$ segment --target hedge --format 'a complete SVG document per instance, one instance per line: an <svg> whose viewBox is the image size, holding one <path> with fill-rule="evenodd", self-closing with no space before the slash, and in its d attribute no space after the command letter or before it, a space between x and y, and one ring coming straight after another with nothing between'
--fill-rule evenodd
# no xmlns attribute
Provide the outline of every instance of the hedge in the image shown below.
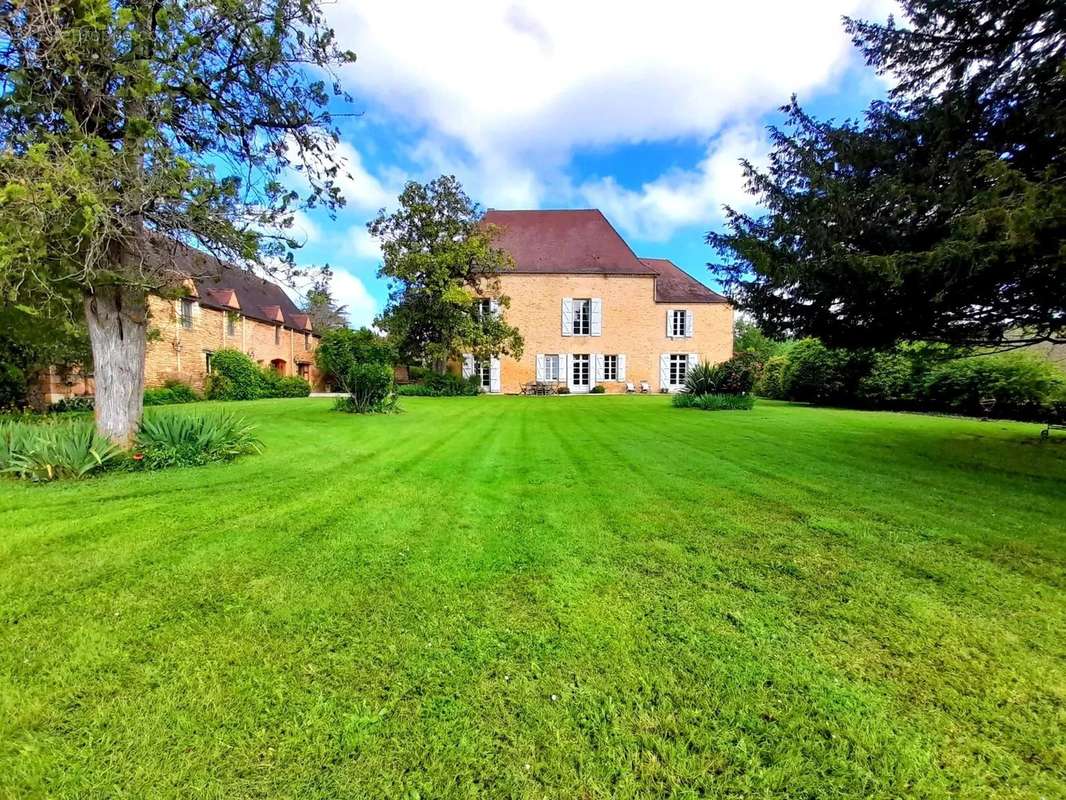
<svg viewBox="0 0 1066 800"><path fill-rule="evenodd" d="M985 415L1022 420L1043 421L1053 415L1056 404L1066 401L1066 374L1045 359L1021 352L992 355L961 355L943 346L923 343L907 344L887 352L876 353L828 348L815 338L797 341L764 365L756 390L759 395L779 399L877 409L926 411L981 416Z"/></svg>

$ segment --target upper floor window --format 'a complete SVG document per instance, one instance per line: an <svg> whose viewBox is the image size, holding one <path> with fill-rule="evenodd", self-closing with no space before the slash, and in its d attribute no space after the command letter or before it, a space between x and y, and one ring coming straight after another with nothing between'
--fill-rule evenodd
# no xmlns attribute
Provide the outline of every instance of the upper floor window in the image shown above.
<svg viewBox="0 0 1066 800"><path fill-rule="evenodd" d="M670 336L675 337L683 337L687 335L688 325L687 319L688 311L680 309L676 309L671 311L670 332Z"/></svg>
<svg viewBox="0 0 1066 800"><path fill-rule="evenodd" d="M239 316L236 312L228 311L226 317L226 330L228 336L236 336L237 323Z"/></svg>
<svg viewBox="0 0 1066 800"><path fill-rule="evenodd" d="M592 302L591 299L579 299L575 298L573 301L573 326L572 331L574 335L591 335Z"/></svg>
<svg viewBox="0 0 1066 800"><path fill-rule="evenodd" d="M303 335L304 345L304 350L308 350L311 349L311 337L309 333L305 332Z"/></svg>
<svg viewBox="0 0 1066 800"><path fill-rule="evenodd" d="M186 328L192 328L193 300L189 298L181 298L179 306L179 316L181 327Z"/></svg>
<svg viewBox="0 0 1066 800"><path fill-rule="evenodd" d="M279 345L281 337L281 326L277 324L274 328L274 341L275 345Z"/></svg>
<svg viewBox="0 0 1066 800"><path fill-rule="evenodd" d="M488 298L475 298L473 308L474 315L476 319L485 319L491 317L492 313L492 300Z"/></svg>

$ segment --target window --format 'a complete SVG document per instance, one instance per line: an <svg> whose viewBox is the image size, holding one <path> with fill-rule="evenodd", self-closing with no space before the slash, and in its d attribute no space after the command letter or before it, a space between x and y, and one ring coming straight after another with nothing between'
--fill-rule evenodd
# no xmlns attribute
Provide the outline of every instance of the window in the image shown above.
<svg viewBox="0 0 1066 800"><path fill-rule="evenodd" d="M305 332L303 335L304 345L304 350L311 350L311 338L310 334Z"/></svg>
<svg viewBox="0 0 1066 800"><path fill-rule="evenodd" d="M671 354L669 366L669 384L673 386L679 386L684 384L687 376L688 358L687 354Z"/></svg>
<svg viewBox="0 0 1066 800"><path fill-rule="evenodd" d="M591 299L573 299L573 326L572 331L574 335L591 335Z"/></svg>
<svg viewBox="0 0 1066 800"><path fill-rule="evenodd" d="M193 300L189 298L183 298L180 300L179 315L181 327L188 329L192 327Z"/></svg>
<svg viewBox="0 0 1066 800"><path fill-rule="evenodd" d="M474 373L478 378L479 385L485 391L491 391L491 362L487 361L482 362L474 361Z"/></svg>
<svg viewBox="0 0 1066 800"><path fill-rule="evenodd" d="M211 351L204 351L205 361L205 374L212 374L212 355L213 355Z"/></svg>
<svg viewBox="0 0 1066 800"><path fill-rule="evenodd" d="M682 337L686 336L687 322L687 310L673 310L671 313L671 326L670 328L672 337Z"/></svg>
<svg viewBox="0 0 1066 800"><path fill-rule="evenodd" d="M590 382L590 356L587 354L577 354L572 357L572 384L575 386L588 386Z"/></svg>
<svg viewBox="0 0 1066 800"><path fill-rule="evenodd" d="M281 336L281 326L275 326L274 331L274 341L275 345L279 345Z"/></svg>
<svg viewBox="0 0 1066 800"><path fill-rule="evenodd" d="M298 376L306 380L309 380L309 364L302 362L298 364Z"/></svg>
<svg viewBox="0 0 1066 800"><path fill-rule="evenodd" d="M544 358L544 381L560 381L560 356L556 354L553 355L546 355Z"/></svg>
<svg viewBox="0 0 1066 800"><path fill-rule="evenodd" d="M227 335L232 337L236 335L237 322L239 315L235 312L229 311L231 312L227 312L226 321L226 325Z"/></svg>
<svg viewBox="0 0 1066 800"><path fill-rule="evenodd" d="M605 381L618 381L618 359L617 355L604 355L603 372Z"/></svg>
<svg viewBox="0 0 1066 800"><path fill-rule="evenodd" d="M492 300L487 298L476 298L474 301L473 310L475 318L479 320L490 318L492 314Z"/></svg>

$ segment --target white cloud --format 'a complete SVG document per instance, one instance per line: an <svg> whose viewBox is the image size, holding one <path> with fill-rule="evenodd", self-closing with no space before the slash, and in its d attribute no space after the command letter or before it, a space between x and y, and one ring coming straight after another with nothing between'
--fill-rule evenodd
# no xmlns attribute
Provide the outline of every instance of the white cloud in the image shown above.
<svg viewBox="0 0 1066 800"><path fill-rule="evenodd" d="M653 6L644 1L502 0L458 9L454 4L383 0L340 0L326 9L342 46L356 50L360 59L343 74L348 87L405 123L425 130L425 139L411 155L415 163L438 172L455 172L479 201L500 207L535 206L549 189L557 189L569 158L577 148L607 146L686 137L711 138L728 126L745 125L798 92L802 98L826 87L859 57L841 26L841 14L883 18L896 4L887 0L751 0L741 3L694 3L689 0L661 0ZM364 170L356 152L350 190L362 207L375 208L394 199L377 178Z"/></svg>
<svg viewBox="0 0 1066 800"><path fill-rule="evenodd" d="M343 269L334 269L330 286L332 296L337 303L347 306L348 316L353 327L370 326L379 309L377 300L371 295L366 286L360 278Z"/></svg>
<svg viewBox="0 0 1066 800"><path fill-rule="evenodd" d="M382 254L379 243L369 232L364 225L358 225L349 229L345 236L345 242L351 253L362 259L371 259L375 261L380 261Z"/></svg>
<svg viewBox="0 0 1066 800"><path fill-rule="evenodd" d="M664 241L678 229L687 225L702 223L719 216L724 204L739 209L750 209L754 200L746 191L740 159L746 158L757 165L764 163L770 148L764 132L747 126L729 129L710 143L705 159L693 171L673 170L633 190L621 186L610 176L585 183L577 189L587 203L600 209L614 222L629 233L649 241Z"/></svg>

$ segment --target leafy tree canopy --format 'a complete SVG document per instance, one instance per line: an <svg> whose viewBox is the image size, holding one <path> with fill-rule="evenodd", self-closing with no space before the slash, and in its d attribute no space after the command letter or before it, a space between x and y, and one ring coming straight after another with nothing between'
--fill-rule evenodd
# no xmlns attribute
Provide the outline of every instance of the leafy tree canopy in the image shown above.
<svg viewBox="0 0 1066 800"><path fill-rule="evenodd" d="M520 357L523 345L522 336L497 313L486 313L475 297L492 298L501 308L509 307L509 298L500 293L498 274L513 267L510 255L492 245L498 231L482 222L481 208L468 197L454 176L442 176L425 185L409 181L399 197L399 210L387 215L383 209L368 225L369 232L380 241L384 260L379 274L390 279L389 305L377 323L397 342L401 356L408 360L439 365L467 351L480 359L503 354Z"/></svg>
<svg viewBox="0 0 1066 800"><path fill-rule="evenodd" d="M861 124L815 120L794 101L784 108L786 124L771 130L773 148L766 171L744 163L749 187L767 213L756 216L727 209L726 232L711 232L707 238L725 259L712 265L742 309L772 338L815 335L834 345L879 347L916 339L972 345L1066 341L1066 87L1066 5L1046 0L1019 3L1002 0L916 0L902 3L907 26L846 20L846 26L872 66L899 79L891 99L870 105Z"/></svg>
<svg viewBox="0 0 1066 800"><path fill-rule="evenodd" d="M280 181L286 169L301 168L310 188L306 204L333 207L342 202L335 183L338 167L331 154L337 135L326 103L342 93L330 70L355 58L338 47L315 0L57 0L8 0L0 14L0 291L9 295L28 286L44 294L75 288L83 296L95 363L98 426L115 440L128 441L141 414L146 292L179 292L185 273L180 243L195 244L239 265L257 261L269 268L292 269L291 247L297 244L284 234L299 198Z"/></svg>
<svg viewBox="0 0 1066 800"><path fill-rule="evenodd" d="M84 324L70 317L64 302L42 297L29 297L24 294L19 302L0 305L0 408L22 406L27 402L30 383L44 370L51 366L62 368L77 366L87 368L92 364L87 331Z"/></svg>
<svg viewBox="0 0 1066 800"><path fill-rule="evenodd" d="M388 340L364 327L359 329L339 328L327 331L322 337L315 351L316 366L323 372L327 379L347 389L346 383L353 367L357 364L377 364L390 367L396 362L396 350Z"/></svg>
<svg viewBox="0 0 1066 800"><path fill-rule="evenodd" d="M307 292L301 309L310 317L313 329L321 334L335 329L348 327L347 306L337 303L333 298L330 286L332 271L327 267L321 269L315 279L311 288Z"/></svg>

